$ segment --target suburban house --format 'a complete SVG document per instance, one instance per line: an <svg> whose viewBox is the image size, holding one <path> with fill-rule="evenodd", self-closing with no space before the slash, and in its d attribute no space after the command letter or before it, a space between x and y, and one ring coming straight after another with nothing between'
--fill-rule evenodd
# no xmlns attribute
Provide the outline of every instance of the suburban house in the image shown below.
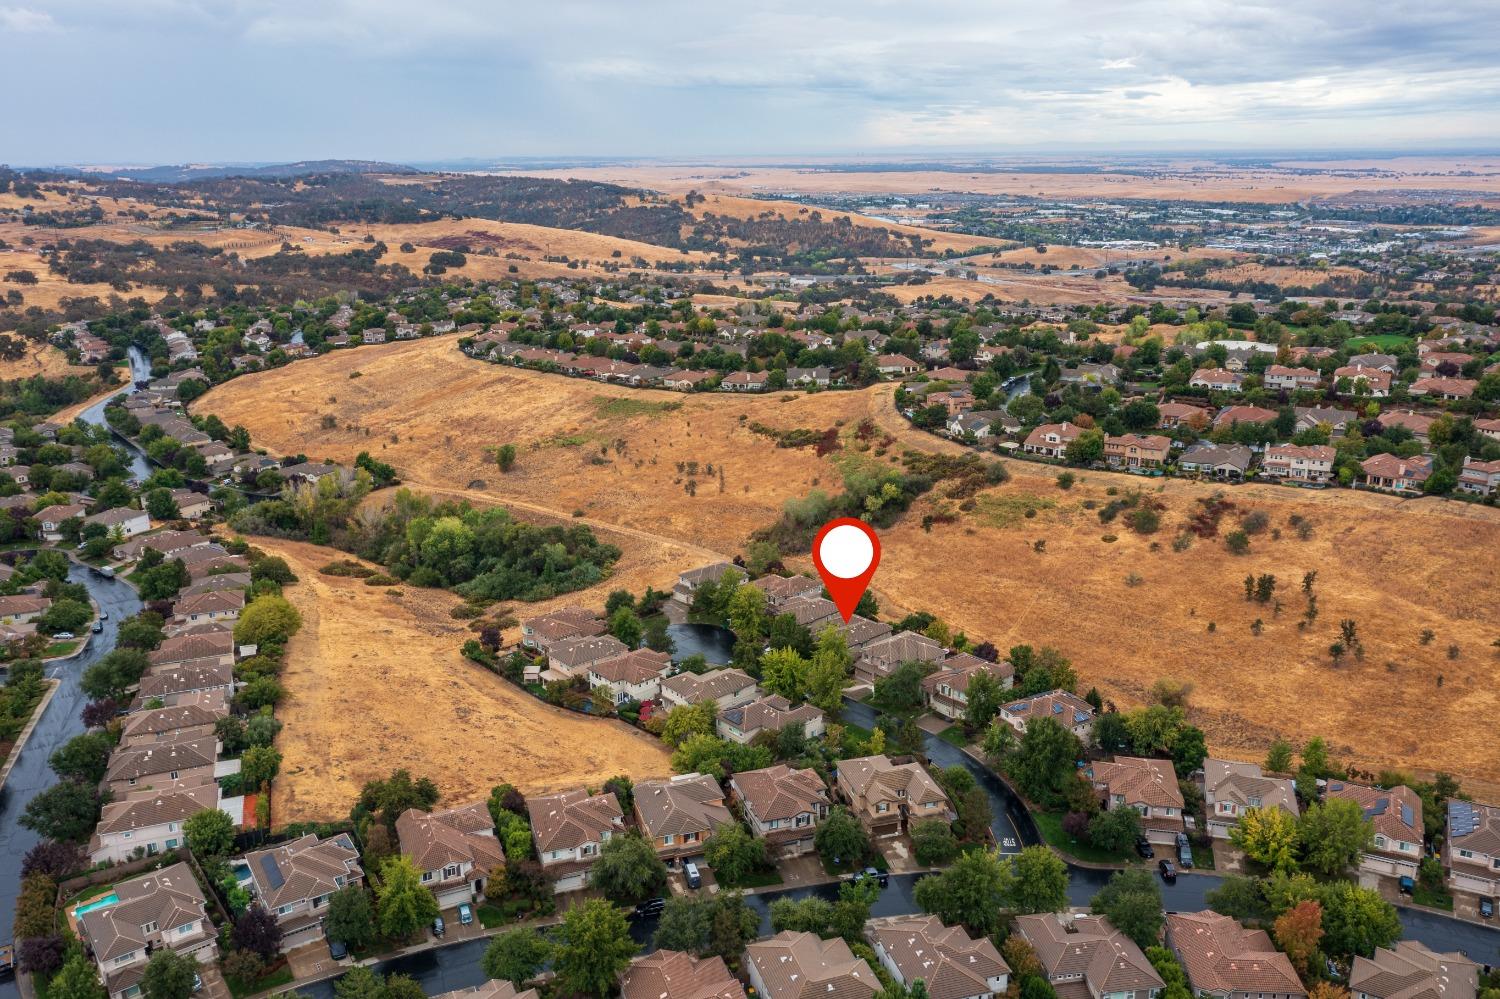
<svg viewBox="0 0 1500 999"><path fill-rule="evenodd" d="M1262 468L1267 475L1296 482L1327 483L1332 477L1336 453L1333 447L1325 445L1312 445L1302 446L1287 444L1269 446L1263 455Z"/></svg>
<svg viewBox="0 0 1500 999"><path fill-rule="evenodd" d="M1412 397L1420 398L1429 397L1452 401L1470 398L1478 384L1476 380L1447 377L1427 377L1418 379L1409 386L1408 391Z"/></svg>
<svg viewBox="0 0 1500 999"><path fill-rule="evenodd" d="M433 892L441 909L480 899L489 874L504 863L503 852L494 832L494 822L484 801L469 805L433 814L410 808L397 818L396 831L401 852L410 857L421 872L421 882Z"/></svg>
<svg viewBox="0 0 1500 999"><path fill-rule="evenodd" d="M322 937L322 925L333 893L347 886L361 884L363 879L359 850L347 832L321 840L310 832L298 838L267 849L246 854L245 863L249 870L252 894L267 912L273 914L282 931L281 951L285 952Z"/></svg>
<svg viewBox="0 0 1500 999"><path fill-rule="evenodd" d="M1252 457L1251 449L1243 445L1220 445L1201 440L1187 448L1178 460L1180 470L1194 472L1220 479L1241 480L1248 472Z"/></svg>
<svg viewBox="0 0 1500 999"><path fill-rule="evenodd" d="M548 665L551 672L562 678L585 676L592 667L608 659L625 654L629 651L628 647L613 636L605 634L601 636L566 639L550 644L547 651Z"/></svg>
<svg viewBox="0 0 1500 999"><path fill-rule="evenodd" d="M1115 437L1106 437L1104 448L1105 461L1113 468L1160 468L1169 459L1172 442L1170 438L1160 435L1126 434Z"/></svg>
<svg viewBox="0 0 1500 999"><path fill-rule="evenodd" d="M140 682L134 704L141 705L160 698L167 705L174 705L201 694L222 691L227 696L231 696L235 686L233 666L200 660L199 662L175 664L151 669Z"/></svg>
<svg viewBox="0 0 1500 999"><path fill-rule="evenodd" d="M208 661L224 665L232 665L235 660L235 650L232 632L225 631L218 633L184 635L167 638L149 656L151 665L156 666L190 662Z"/></svg>
<svg viewBox="0 0 1500 999"><path fill-rule="evenodd" d="M205 909L206 900L191 870L183 862L117 883L110 894L118 900L85 911L77 917L80 935L96 963L110 999L129 999L140 994L143 974L151 953L163 948L211 962L217 952L217 935Z"/></svg>
<svg viewBox="0 0 1500 999"><path fill-rule="evenodd" d="M1294 407L1295 418L1294 432L1326 428L1331 438L1343 437L1349 427L1358 421L1358 414L1353 411L1329 407Z"/></svg>
<svg viewBox="0 0 1500 999"><path fill-rule="evenodd" d="M1394 375L1400 370L1400 363L1396 355L1380 353L1364 353L1350 356L1347 361L1349 367L1379 370Z"/></svg>
<svg viewBox="0 0 1500 999"><path fill-rule="evenodd" d="M875 681L889 675L905 662L937 662L944 658L946 651L940 643L916 632L894 632L868 642L860 651L853 670L856 683L873 685Z"/></svg>
<svg viewBox="0 0 1500 999"><path fill-rule="evenodd" d="M1391 948L1376 948L1373 957L1356 956L1351 967L1348 987L1354 999L1406 999L1410 997L1439 997L1443 999L1474 999L1478 993L1478 965L1460 952L1437 953L1415 940L1401 940Z"/></svg>
<svg viewBox="0 0 1500 999"><path fill-rule="evenodd" d="M725 376L720 383L720 388L727 391L744 392L755 392L764 391L768 386L770 375L766 372L752 372L738 371Z"/></svg>
<svg viewBox="0 0 1500 999"><path fill-rule="evenodd" d="M1010 969L992 941L985 937L973 938L961 926L947 927L934 915L893 918L879 922L866 932L878 960L897 982L909 987L916 980L923 980L932 999L987 999L1006 993Z"/></svg>
<svg viewBox="0 0 1500 999"><path fill-rule="evenodd" d="M959 653L938 664L938 670L922 679L922 689L925 701L932 712L950 720L962 720L968 708L967 690L972 679L982 673L991 675L1004 690L1013 686L1014 670L1009 662L992 663L967 653Z"/></svg>
<svg viewBox="0 0 1500 999"><path fill-rule="evenodd" d="M866 961L855 956L846 941L840 937L824 940L814 933L789 931L747 945L744 966L756 994L767 999L871 999L883 989L874 971Z"/></svg>
<svg viewBox="0 0 1500 999"><path fill-rule="evenodd" d="M1352 364L1335 369L1333 376L1335 386L1341 394L1354 395L1363 395L1375 398L1382 398L1389 395L1393 375L1389 372L1378 368L1370 368Z"/></svg>
<svg viewBox="0 0 1500 999"><path fill-rule="evenodd" d="M1281 808L1295 817L1299 812L1294 783L1290 779L1264 776L1260 766L1254 763L1218 760L1210 758L1203 762L1203 782L1207 828L1212 837L1227 840L1230 831L1248 808Z"/></svg>
<svg viewBox="0 0 1500 999"><path fill-rule="evenodd" d="M903 355L897 354L884 354L876 357L875 362L879 374L886 377L897 377L916 373L921 367L917 362Z"/></svg>
<svg viewBox="0 0 1500 999"><path fill-rule="evenodd" d="M1044 424L1036 428L1028 435L1023 444L1024 453L1055 459L1063 458L1067 447L1082 434L1084 428L1068 422L1057 424Z"/></svg>
<svg viewBox="0 0 1500 999"><path fill-rule="evenodd" d="M872 837L892 836L905 832L911 822L934 818L951 822L956 817L948 798L924 767L915 762L895 763L886 754L839 761L836 766L836 789Z"/></svg>
<svg viewBox="0 0 1500 999"><path fill-rule="evenodd" d="M592 611L581 607L570 606L557 609L545 615L524 620L521 624L521 643L523 647L547 652L552 644L569 639L599 637L607 631L607 623Z"/></svg>
<svg viewBox="0 0 1500 999"><path fill-rule="evenodd" d="M1423 855L1424 829L1421 800L1415 792L1402 784L1387 790L1355 784L1340 780L1332 780L1326 785L1325 800L1342 798L1355 801L1374 825L1374 846L1361 854L1359 866L1360 871L1387 876L1415 878Z"/></svg>
<svg viewBox="0 0 1500 999"><path fill-rule="evenodd" d="M32 594L23 593L0 597L0 623L11 625L26 623L33 621L48 609L52 602L49 598Z"/></svg>
<svg viewBox="0 0 1500 999"><path fill-rule="evenodd" d="M1305 367L1292 367L1274 364L1267 367L1263 373L1263 384L1267 389L1293 391L1301 389L1315 389L1320 385L1321 375L1317 370Z"/></svg>
<svg viewBox="0 0 1500 999"><path fill-rule="evenodd" d="M1014 921L1015 929L1032 947L1049 982L1064 995L1080 999L1153 999L1164 990L1165 984L1140 948L1102 916L1075 916L1050 914L1018 915Z"/></svg>
<svg viewBox="0 0 1500 999"><path fill-rule="evenodd" d="M826 625L842 623L842 617L836 605L831 600L818 596L796 596L785 600L778 608L777 614L791 614L799 625L808 629L814 636Z"/></svg>
<svg viewBox="0 0 1500 999"><path fill-rule="evenodd" d="M66 521L83 517L87 508L79 504L53 504L39 511L35 515L43 540L53 542L62 541L62 526Z"/></svg>
<svg viewBox="0 0 1500 999"><path fill-rule="evenodd" d="M680 951L660 950L634 959L620 977L620 999L745 999L746 993L740 981L731 974L722 957L716 956L701 958Z"/></svg>
<svg viewBox="0 0 1500 999"><path fill-rule="evenodd" d="M1237 425L1254 425L1270 423L1276 419L1278 415L1276 411L1254 405L1228 405L1218 413L1214 420L1214 427L1233 427Z"/></svg>
<svg viewBox="0 0 1500 999"><path fill-rule="evenodd" d="M538 991L533 988L519 991L512 982L502 979L493 979L476 986L445 992L432 997L432 999L540 999Z"/></svg>
<svg viewBox="0 0 1500 999"><path fill-rule="evenodd" d="M1500 807L1449 799L1447 806L1447 834L1443 849L1443 861L1449 872L1449 883L1453 890L1500 901Z"/></svg>
<svg viewBox="0 0 1500 999"><path fill-rule="evenodd" d="M892 626L888 623L875 621L854 613L848 622L840 622L837 626L844 634L849 651L857 656L861 656L864 649L879 640L885 638L893 633Z"/></svg>
<svg viewBox="0 0 1500 999"><path fill-rule="evenodd" d="M810 368L789 367L786 371L787 384L795 386L805 386L810 385L822 388L828 387L830 383L830 369L821 365Z"/></svg>
<svg viewBox="0 0 1500 999"><path fill-rule="evenodd" d="M1243 375L1225 369L1217 368L1204 368L1195 371L1188 382L1189 388L1222 391L1237 391L1241 388L1243 381Z"/></svg>
<svg viewBox="0 0 1500 999"><path fill-rule="evenodd" d="M1266 931L1247 929L1234 919L1209 910L1192 913L1169 913L1166 918L1166 938L1168 947L1175 953L1187 977L1193 996L1210 996L1216 999L1304 999L1307 993L1287 956L1276 949Z"/></svg>
<svg viewBox="0 0 1500 999"><path fill-rule="evenodd" d="M88 845L89 858L95 863L128 861L139 851L147 857L180 847L184 841L182 825L191 816L205 810L219 808L231 816L236 826L242 823L242 799L221 800L219 786L210 779L192 786L159 791L147 790L130 794L102 805L100 820Z"/></svg>
<svg viewBox="0 0 1500 999"><path fill-rule="evenodd" d="M998 717L1020 733L1024 733L1028 725L1037 718L1051 718L1078 737L1086 742L1092 729L1095 716L1094 708L1085 700L1070 692L1058 689L1008 703L1001 707Z"/></svg>
<svg viewBox="0 0 1500 999"><path fill-rule="evenodd" d="M744 569L727 562L719 562L680 573L673 590L673 598L686 604L691 605L693 595L699 585L705 582L719 583L724 573L730 573L739 582L743 582L749 577Z"/></svg>
<svg viewBox="0 0 1500 999"><path fill-rule="evenodd" d="M1134 808L1140 815L1143 834L1153 843L1169 846L1175 845L1177 833L1184 831L1184 799L1171 761L1145 758L1117 756L1113 762L1100 761L1092 763L1085 772L1097 791L1102 792L1106 809L1125 807Z"/></svg>
<svg viewBox="0 0 1500 999"><path fill-rule="evenodd" d="M625 652L591 664L587 669L587 679L591 689L607 689L614 704L620 705L633 701L640 702L656 699L659 695L662 674L670 667L670 655L665 652L656 652L649 649L640 649Z"/></svg>
<svg viewBox="0 0 1500 999"><path fill-rule="evenodd" d="M593 794L580 788L551 795L528 798L527 806L533 837L544 873L553 880L554 893L563 893L586 887L588 872L606 841L624 830L623 813L619 800L612 792Z"/></svg>
<svg viewBox="0 0 1500 999"><path fill-rule="evenodd" d="M665 388L681 391L690 391L702 383L710 380L717 374L713 371L701 370L675 370L665 377L662 383Z"/></svg>
<svg viewBox="0 0 1500 999"><path fill-rule="evenodd" d="M1207 427L1211 419L1211 413L1204 407L1185 403L1167 402L1158 405L1158 427L1162 429L1174 429L1183 425Z"/></svg>
<svg viewBox="0 0 1500 999"><path fill-rule="evenodd" d="M830 806L828 789L817 772L811 769L795 770L785 764L778 764L772 767L734 774L729 781L730 798L740 802L752 832L766 840L780 857L790 857L810 852L814 847L815 826L827 816Z"/></svg>
<svg viewBox="0 0 1500 999"><path fill-rule="evenodd" d="M825 727L824 713L813 705L805 704L793 707L787 699L779 695L765 695L753 701L721 710L716 721L717 732L722 738L741 744L748 744L761 732L776 733L791 725L801 724L805 736L812 738L822 737Z"/></svg>
<svg viewBox="0 0 1500 999"><path fill-rule="evenodd" d="M117 530L123 538L127 539L149 531L152 525L149 516L146 511L120 507L104 511L84 518L84 524L99 524L105 527L106 531L112 533Z"/></svg>
<svg viewBox="0 0 1500 999"><path fill-rule="evenodd" d="M1059 383L1081 385L1088 388L1099 389L1106 385L1119 383L1121 370L1112 363L1095 363L1083 362L1072 368L1063 367L1059 375Z"/></svg>
<svg viewBox="0 0 1500 999"><path fill-rule="evenodd" d="M754 679L739 669L721 668L698 674L683 672L662 680L660 696L664 710L669 710L673 707L712 701L722 710L753 700L759 692Z"/></svg>
<svg viewBox="0 0 1500 999"><path fill-rule="evenodd" d="M1402 494L1420 494L1426 481L1433 472L1433 459L1426 455L1403 458L1387 453L1380 453L1364 460L1360 465L1367 487Z"/></svg>
<svg viewBox="0 0 1500 999"><path fill-rule="evenodd" d="M171 491L172 499L176 505L180 516L184 518L197 518L207 515L212 509L212 502L207 495L183 489Z"/></svg>
<svg viewBox="0 0 1500 999"><path fill-rule="evenodd" d="M777 612L786 601L799 597L819 597L822 591L822 584L819 580L803 575L784 576L772 574L768 574L748 584L765 593L768 609Z"/></svg>
<svg viewBox="0 0 1500 999"><path fill-rule="evenodd" d="M214 736L216 722L229 713L228 703L222 693L198 696L177 705L127 714L123 720L120 739L122 744L139 745L154 741L171 742Z"/></svg>
<svg viewBox="0 0 1500 999"><path fill-rule="evenodd" d="M179 598L173 605L173 615L176 620L190 624L237 620L245 605L245 593L239 590L228 589L199 593Z"/></svg>
<svg viewBox="0 0 1500 999"><path fill-rule="evenodd" d="M713 776L697 773L677 775L668 779L642 781L634 787L634 813L639 826L660 857L674 865L677 859L701 855L704 843L718 827L735 822L734 818L724 803L724 793Z"/></svg>
<svg viewBox="0 0 1500 999"><path fill-rule="evenodd" d="M1481 496L1493 496L1500 490L1500 460L1492 461L1480 461L1466 455L1458 480L1457 487L1460 491Z"/></svg>
<svg viewBox="0 0 1500 999"><path fill-rule="evenodd" d="M149 742L139 746L121 746L112 753L101 787L115 795L122 795L138 789L152 788L165 791L181 782L185 785L195 784L205 771L209 779L213 779L219 746L216 737L211 736L172 743Z"/></svg>

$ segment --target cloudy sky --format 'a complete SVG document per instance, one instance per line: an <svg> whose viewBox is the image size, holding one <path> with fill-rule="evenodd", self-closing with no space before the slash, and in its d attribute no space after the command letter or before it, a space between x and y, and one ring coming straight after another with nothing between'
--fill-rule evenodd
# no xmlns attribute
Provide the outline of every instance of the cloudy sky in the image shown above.
<svg viewBox="0 0 1500 999"><path fill-rule="evenodd" d="M1500 63L1495 0L1087 0L762 0L733 4L700 0L0 0L0 82L8 96L0 159L13 164L239 162L342 157L414 162L512 156L755 156L1059 150L1480 149L1500 146Z"/></svg>

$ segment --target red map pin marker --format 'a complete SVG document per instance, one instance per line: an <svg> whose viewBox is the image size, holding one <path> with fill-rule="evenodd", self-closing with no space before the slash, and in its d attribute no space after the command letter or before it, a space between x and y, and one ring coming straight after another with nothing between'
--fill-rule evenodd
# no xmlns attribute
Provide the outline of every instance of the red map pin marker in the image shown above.
<svg viewBox="0 0 1500 999"><path fill-rule="evenodd" d="M846 624L851 618L879 564L881 548L877 535L871 527L858 519L846 517L830 521L819 530L812 547L812 558L820 576Z"/></svg>

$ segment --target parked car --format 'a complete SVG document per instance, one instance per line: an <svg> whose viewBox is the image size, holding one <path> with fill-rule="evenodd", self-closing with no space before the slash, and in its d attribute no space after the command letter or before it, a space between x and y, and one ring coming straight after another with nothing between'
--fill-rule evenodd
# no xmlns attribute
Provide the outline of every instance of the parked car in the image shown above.
<svg viewBox="0 0 1500 999"><path fill-rule="evenodd" d="M889 881L889 874L872 866L866 868L855 874L854 880L859 881L874 879L881 888L888 887Z"/></svg>
<svg viewBox="0 0 1500 999"><path fill-rule="evenodd" d="M472 907L467 903L461 903L458 908L459 921L461 925L468 925L472 923L474 918Z"/></svg>
<svg viewBox="0 0 1500 999"><path fill-rule="evenodd" d="M702 882L700 870L695 862L689 861L684 864L684 875L687 886L692 889L696 889L701 887Z"/></svg>
<svg viewBox="0 0 1500 999"><path fill-rule="evenodd" d="M1480 916L1487 919L1493 917L1494 913L1494 903L1493 899L1487 898L1481 898L1479 904L1479 912Z"/></svg>
<svg viewBox="0 0 1500 999"><path fill-rule="evenodd" d="M98 634L103 632L103 625L102 621L95 621L91 629L92 633Z"/></svg>
<svg viewBox="0 0 1500 999"><path fill-rule="evenodd" d="M109 619L109 611L101 609L99 616L99 620L103 621Z"/></svg>
<svg viewBox="0 0 1500 999"><path fill-rule="evenodd" d="M113 567L105 566L98 570L100 575L108 579L113 579L115 576L115 571Z"/></svg>
<svg viewBox="0 0 1500 999"><path fill-rule="evenodd" d="M70 631L62 631L54 634L52 637L57 640L67 640L74 639L75 637L74 633Z"/></svg>
<svg viewBox="0 0 1500 999"><path fill-rule="evenodd" d="M342 960L348 956L347 946L344 942L335 940L329 940L329 947L330 957L336 961Z"/></svg>
<svg viewBox="0 0 1500 999"><path fill-rule="evenodd" d="M1177 877L1177 868L1171 860L1167 859L1162 859L1158 864L1160 875L1165 882L1170 883L1174 883Z"/></svg>
<svg viewBox="0 0 1500 999"><path fill-rule="evenodd" d="M1186 870L1193 868L1192 850L1187 834L1179 831L1176 835L1176 843L1179 863L1182 869Z"/></svg>
<svg viewBox="0 0 1500 999"><path fill-rule="evenodd" d="M432 932L434 937L440 938L444 936L446 928L444 919L440 916L434 918L432 925Z"/></svg>
<svg viewBox="0 0 1500 999"><path fill-rule="evenodd" d="M204 984L199 974L195 973L194 976L192 989L192 993L196 994L202 990Z"/></svg>
<svg viewBox="0 0 1500 999"><path fill-rule="evenodd" d="M665 906L665 898L657 897L639 903L635 908L635 915L640 918L646 918L658 915L662 912Z"/></svg>
<svg viewBox="0 0 1500 999"><path fill-rule="evenodd" d="M1415 880L1409 877L1403 876L1398 879L1398 890L1400 894L1407 895L1413 895L1415 887Z"/></svg>
<svg viewBox="0 0 1500 999"><path fill-rule="evenodd" d="M1141 858L1150 859L1154 854L1154 847L1146 837L1142 836L1136 840L1135 847L1136 851Z"/></svg>

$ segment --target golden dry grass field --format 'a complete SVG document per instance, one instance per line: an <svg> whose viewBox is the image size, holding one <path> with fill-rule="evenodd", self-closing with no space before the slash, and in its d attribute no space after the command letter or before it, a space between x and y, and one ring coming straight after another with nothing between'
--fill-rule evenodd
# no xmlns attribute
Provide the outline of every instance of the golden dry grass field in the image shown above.
<svg viewBox="0 0 1500 999"><path fill-rule="evenodd" d="M493 785L509 781L527 793L602 782L617 773L643 778L671 773L664 744L619 722L588 718L550 706L460 656L458 649L469 633L446 612L459 601L444 591L365 586L360 579L322 575L318 568L347 555L309 544L256 538L256 546L286 559L300 581L285 592L303 616L304 626L290 642L283 681L289 693L277 711L285 725L275 743L285 758L273 791L272 814L276 826L298 821L338 819L348 814L364 783L402 767L436 781L444 801L454 805L486 796ZM603 593L575 595L602 604Z"/></svg>
<svg viewBox="0 0 1500 999"><path fill-rule="evenodd" d="M1256 759L1274 736L1327 736L1338 752L1361 767L1448 768L1479 788L1500 788L1500 761L1485 719L1500 716L1500 660L1491 644L1499 637L1500 513L1492 509L1340 491L1317 494L1263 485L1227 491L1236 508L1222 531L1247 511L1264 510L1271 522L1245 556L1233 556L1217 538L1175 552L1170 541L1216 487L1177 479L1163 483L1104 472L1086 473L1070 492L1057 488L1053 469L1012 461L1013 480L980 494L976 508L924 533L920 518L951 502L926 497L883 538L883 562L874 584L886 617L922 607L969 634L997 642L1056 646L1074 660L1083 679L1123 706L1137 704L1154 679L1171 677L1194 682L1193 710L1217 751ZM231 381L193 407L247 426L261 447L348 460L365 448L394 465L410 484L518 507L518 513L566 518L577 510L627 552L620 579L665 578L714 556L737 553L750 531L772 520L785 499L839 486L836 459L780 448L745 427L754 420L782 429L852 427L866 416L896 439L888 459L907 447L956 452L958 448L907 426L894 411L891 385L864 391L746 398L638 391L486 364L463 357L449 339L345 351ZM1164 505L1161 531L1143 538L1083 507L1107 502L1107 489L1144 489ZM1365 655L1333 667L1327 652L1342 618L1356 619ZM1247 573L1277 575L1282 610L1245 602L1241 582ZM1316 569L1320 614L1310 630L1299 631L1301 574ZM483 449L509 440L522 446L515 471L500 476ZM1294 514L1313 523L1311 539L1299 540L1289 521ZM686 461L698 461L696 497L685 493ZM634 545L643 545L649 572L629 566ZM324 413L337 416L336 429L321 429Z"/></svg>
<svg viewBox="0 0 1500 999"><path fill-rule="evenodd" d="M0 359L0 380L15 380L39 375L50 378L61 378L73 374L87 376L95 370L92 366L75 366L69 363L67 356L63 351L49 343L32 341L27 343L24 356L14 360Z"/></svg>

